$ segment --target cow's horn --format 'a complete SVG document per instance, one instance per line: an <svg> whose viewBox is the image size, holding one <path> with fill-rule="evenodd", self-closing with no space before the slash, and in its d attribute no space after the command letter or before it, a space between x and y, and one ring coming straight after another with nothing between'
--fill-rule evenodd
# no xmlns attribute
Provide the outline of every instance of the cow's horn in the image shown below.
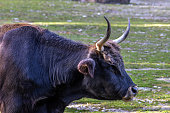
<svg viewBox="0 0 170 113"><path fill-rule="evenodd" d="M111 32L111 28L109 20L104 16L105 19L107 23L107 31L105 37L101 39L96 43L96 47L98 51L101 51L102 49L102 47L107 40L109 39Z"/></svg>
<svg viewBox="0 0 170 113"><path fill-rule="evenodd" d="M120 43L125 40L129 33L130 29L130 19L128 19L128 25L125 32L124 31L123 35L118 38L112 41L118 44L119 43Z"/></svg>

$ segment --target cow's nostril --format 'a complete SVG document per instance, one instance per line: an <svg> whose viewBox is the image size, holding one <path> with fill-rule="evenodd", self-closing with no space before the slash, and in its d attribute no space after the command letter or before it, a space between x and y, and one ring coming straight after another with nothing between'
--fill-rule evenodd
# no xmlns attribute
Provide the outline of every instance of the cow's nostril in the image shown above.
<svg viewBox="0 0 170 113"><path fill-rule="evenodd" d="M132 88L132 92L134 93L135 96L138 92L138 90L137 86L133 86Z"/></svg>

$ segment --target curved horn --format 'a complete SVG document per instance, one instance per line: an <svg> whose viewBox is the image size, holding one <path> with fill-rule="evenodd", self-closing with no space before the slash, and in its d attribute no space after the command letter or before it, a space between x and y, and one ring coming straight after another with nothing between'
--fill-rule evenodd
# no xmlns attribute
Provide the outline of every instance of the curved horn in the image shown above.
<svg viewBox="0 0 170 113"><path fill-rule="evenodd" d="M128 25L125 32L124 31L123 35L118 38L112 41L118 44L119 43L120 43L125 40L129 33L130 29L130 19L128 19Z"/></svg>
<svg viewBox="0 0 170 113"><path fill-rule="evenodd" d="M102 47L107 40L109 39L111 32L111 28L109 20L104 16L105 19L107 23L107 31L105 37L101 39L96 43L96 47L98 51L101 51Z"/></svg>

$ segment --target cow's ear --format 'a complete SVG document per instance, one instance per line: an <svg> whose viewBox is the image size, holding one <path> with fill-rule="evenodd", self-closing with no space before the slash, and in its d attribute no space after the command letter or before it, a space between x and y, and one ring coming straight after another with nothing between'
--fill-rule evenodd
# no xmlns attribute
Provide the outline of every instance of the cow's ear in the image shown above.
<svg viewBox="0 0 170 113"><path fill-rule="evenodd" d="M95 61L94 60L90 58L86 58L86 59L80 61L78 65L78 68L79 72L80 72L85 75L90 75L93 79L94 75L95 63Z"/></svg>

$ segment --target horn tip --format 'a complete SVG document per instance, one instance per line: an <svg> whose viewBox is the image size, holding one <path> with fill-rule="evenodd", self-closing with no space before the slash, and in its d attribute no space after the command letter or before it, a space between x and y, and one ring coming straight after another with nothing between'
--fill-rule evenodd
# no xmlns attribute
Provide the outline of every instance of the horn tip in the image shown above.
<svg viewBox="0 0 170 113"><path fill-rule="evenodd" d="M103 19L108 20L106 16L103 17L105 18Z"/></svg>
<svg viewBox="0 0 170 113"><path fill-rule="evenodd" d="M130 26L130 18L128 18L128 23Z"/></svg>

